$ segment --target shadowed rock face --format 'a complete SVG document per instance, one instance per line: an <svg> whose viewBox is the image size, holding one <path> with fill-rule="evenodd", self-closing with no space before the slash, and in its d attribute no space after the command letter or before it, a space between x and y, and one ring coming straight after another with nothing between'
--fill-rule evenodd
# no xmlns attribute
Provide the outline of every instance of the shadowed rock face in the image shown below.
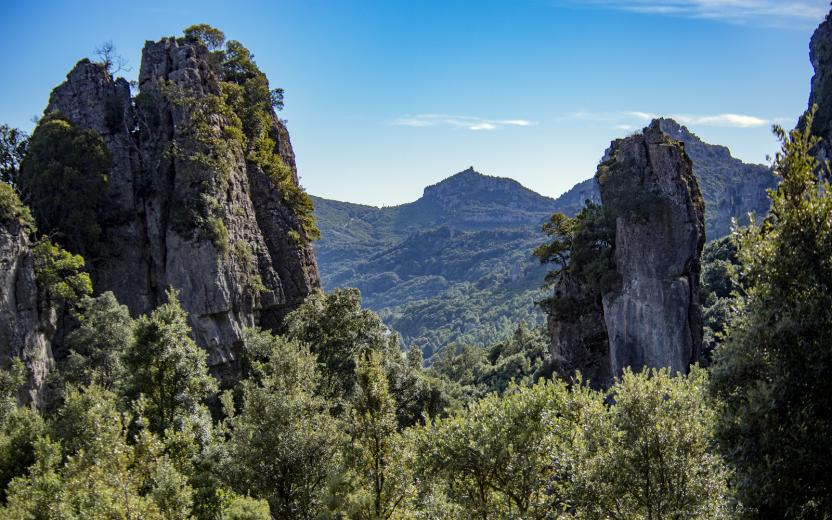
<svg viewBox="0 0 832 520"><path fill-rule="evenodd" d="M568 275L561 278L556 287L549 323L553 355L561 360L561 372L569 378L576 369L587 375L595 374L594 385L606 386L628 366L638 370L643 367L667 367L676 372L686 372L690 364L698 359L701 350L702 324L697 302L701 252L704 244L704 203L683 144L673 140L662 132L659 121L655 121L641 134L613 142L596 174L602 202L615 220L615 266L620 282L602 292Z"/></svg>
<svg viewBox="0 0 832 520"><path fill-rule="evenodd" d="M320 286L318 268L310 245L292 240L291 235L306 236L297 217L265 173L247 158L240 144L232 140L219 157L228 167L226 176L191 158L201 145L194 142L189 113L176 97L185 95L198 103L207 96L220 95L219 79L209 63L210 55L204 45L167 37L157 42L147 42L143 51L137 97L131 98L129 85L122 79L114 80L101 66L82 59L62 83L52 93L46 113L57 111L79 127L94 129L102 135L113 158L106 203L100 214L101 244L93 254L86 254L96 294L111 290L136 315L148 312L164 301L166 288L175 288L189 316L195 340L209 352L209 363L220 373L233 361L245 327L257 325L272 328L312 290ZM205 226L183 224L184 210L209 199L212 214L227 232L227 241L207 232ZM285 125L271 112L271 131L277 152L291 169L297 184L294 155ZM221 113L207 113L207 123L217 136L231 123Z"/></svg>
<svg viewBox="0 0 832 520"><path fill-rule="evenodd" d="M815 31L810 41L810 60L814 70L814 74L811 80L811 91L809 99L809 109L814 105L818 106L813 125L812 132L823 139L818 148L818 158L828 162L832 157L832 107L832 13L831 11Z"/></svg>
<svg viewBox="0 0 832 520"><path fill-rule="evenodd" d="M27 233L17 221L0 221L0 361L0 367L6 368L7 360L18 358L22 360L28 369L28 380L20 397L22 402L40 403L42 396L40 391L53 364L51 344L56 314L42 304L35 279L33 255Z"/></svg>
<svg viewBox="0 0 832 520"><path fill-rule="evenodd" d="M565 272L556 285L547 324L550 339L550 353L559 373L568 380L579 371L584 379L594 388L604 388L610 385L612 378L609 339L604 318L602 295L590 285Z"/></svg>

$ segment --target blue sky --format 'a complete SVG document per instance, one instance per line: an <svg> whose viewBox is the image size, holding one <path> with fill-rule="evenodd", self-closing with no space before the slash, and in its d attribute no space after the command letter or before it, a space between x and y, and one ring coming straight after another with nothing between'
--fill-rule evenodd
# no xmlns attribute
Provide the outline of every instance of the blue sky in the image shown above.
<svg viewBox="0 0 832 520"><path fill-rule="evenodd" d="M136 78L143 43L167 35L179 35L186 25L205 22L218 27L250 48L273 85L286 89L286 107L281 116L288 120L303 185L314 195L381 206L416 200L424 187L472 165L483 173L514 178L540 193L554 197L591 175L608 142L644 126L653 115L674 116L707 141L727 145L744 161L762 162L777 149L769 127L774 122L790 127L806 106L812 71L808 55L809 38L829 7L827 0L623 0L405 1L285 0L256 2L145 0L141 2L1 1L0 31L5 42L0 53L0 122L31 129L31 117L41 114L52 88L61 82L77 60L90 55L104 41L111 40L133 68L125 77Z"/></svg>

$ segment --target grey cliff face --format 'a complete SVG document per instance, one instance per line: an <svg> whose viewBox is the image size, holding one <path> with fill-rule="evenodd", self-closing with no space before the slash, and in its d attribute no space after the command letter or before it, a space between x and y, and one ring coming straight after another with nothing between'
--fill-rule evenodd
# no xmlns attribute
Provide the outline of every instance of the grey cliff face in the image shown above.
<svg viewBox="0 0 832 520"><path fill-rule="evenodd" d="M35 278L33 253L30 248L28 234L17 221L0 221L0 359L5 360L20 358L28 369L28 380L19 398L23 402L41 403L42 397L41 391L48 373L54 362L51 347L51 341L54 331L56 313L40 300Z"/></svg>
<svg viewBox="0 0 832 520"><path fill-rule="evenodd" d="M222 172L192 158L205 148L192 137L192 114L179 98L201 101L220 94L219 79L211 66L209 52L203 45L172 38L145 44L139 76L139 94L131 99L129 86L123 79L113 80L103 68L84 59L51 94L47 112L58 111L77 126L97 130L103 137L113 158L105 207L101 213L102 242L94 254L87 255L95 293L110 291L136 315L148 312L164 301L166 288L176 289L189 316L195 340L209 352L209 364L222 373L233 361L245 327L257 325L276 329L283 316L320 285L317 264L309 242L296 240L306 235L298 219L264 171L247 159L239 143L229 138L217 158L226 166ZM298 183L294 157L287 129L272 112L270 133L276 142L276 151L291 169L294 182ZM215 233L209 233L205 225L189 225L187 210L208 207ZM209 132L219 136L230 123L222 113L207 113Z"/></svg>
<svg viewBox="0 0 832 520"><path fill-rule="evenodd" d="M615 216L615 265L621 279L621 286L603 295L604 316L608 333L613 374L620 374L624 367L669 367L672 372L685 372L690 363L698 358L701 350L702 328L698 305L698 292L701 253L704 243L704 202L683 144L672 140L663 133L658 122L654 122L643 134L613 143L611 160L600 167L596 175L604 204ZM639 207L633 208L634 199Z"/></svg>
<svg viewBox="0 0 832 520"><path fill-rule="evenodd" d="M596 374L598 386L606 386L627 367L666 367L675 372L686 372L690 364L699 358L702 340L702 325L698 303L698 290L701 252L704 244L704 202L683 144L671 139L662 132L659 121L654 121L642 134L613 142L596 174L602 201L615 222L615 268L619 281L610 288L594 292L570 276L563 276L557 285L549 322L553 356L566 360L561 370L568 378L576 369L585 374ZM572 317L563 309L573 308ZM573 299L578 305L568 304Z"/></svg>
<svg viewBox="0 0 832 520"><path fill-rule="evenodd" d="M819 145L818 158L825 161L832 159L832 110L832 12L830 12L814 33L810 41L810 60L814 70L814 74L811 80L811 91L809 99L809 109L814 105L818 106L813 125L812 132L823 140Z"/></svg>
<svg viewBox="0 0 832 520"><path fill-rule="evenodd" d="M593 388L603 388L609 386L613 376L610 355L609 339L604 318L604 312L601 294L596 291L588 284L566 273L555 286L547 327L550 339L550 353L559 373L568 380L578 371Z"/></svg>

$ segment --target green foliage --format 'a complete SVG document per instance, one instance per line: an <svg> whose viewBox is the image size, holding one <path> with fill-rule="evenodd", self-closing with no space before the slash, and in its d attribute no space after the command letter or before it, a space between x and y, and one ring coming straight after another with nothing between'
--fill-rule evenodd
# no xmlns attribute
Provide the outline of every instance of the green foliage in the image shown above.
<svg viewBox="0 0 832 520"><path fill-rule="evenodd" d="M0 420L0 503L5 503L8 486L12 479L24 476L29 468L35 461L35 448L38 438L46 434L46 426L41 416L33 409L26 407L21 407L13 409Z"/></svg>
<svg viewBox="0 0 832 520"><path fill-rule="evenodd" d="M716 410L707 395L707 379L705 371L695 368L689 376L670 377L666 371L627 373L608 393L596 391L579 383L569 388L562 382L542 382L530 387L513 386L501 397L493 393L446 418L408 431L416 456L416 475L419 486L418 508L430 502L445 503L443 518L562 518L581 519L684 518L721 518L727 516L727 471L713 447Z"/></svg>
<svg viewBox="0 0 832 520"><path fill-rule="evenodd" d="M79 255L74 255L54 244L48 238L44 238L32 248L34 259L35 276L38 287L48 300L62 299L69 302L74 302L92 293L92 284L89 275L83 271L85 263L83 258Z"/></svg>
<svg viewBox="0 0 832 520"><path fill-rule="evenodd" d="M26 229L30 232L34 231L36 227L35 222L28 207L22 203L18 195L12 186L6 182L0 181L0 221L9 220L13 220L18 222Z"/></svg>
<svg viewBox="0 0 832 520"><path fill-rule="evenodd" d="M101 230L98 224L98 213L102 206L107 192L108 174L111 164L110 154L101 136L95 131L78 128L58 114L51 114L40 121L31 138L25 158L22 163L19 178L19 189L33 213L40 231L51 236L67 248L81 254L96 251Z"/></svg>
<svg viewBox="0 0 832 520"><path fill-rule="evenodd" d="M272 518L267 501L254 499L246 496L235 496L223 512L220 520L271 520Z"/></svg>
<svg viewBox="0 0 832 520"><path fill-rule="evenodd" d="M126 306L119 304L112 292L106 292L95 298L87 296L79 302L76 317L80 325L67 336L66 343L70 353L58 371L62 382L80 386L96 385L104 389L119 392L128 376L123 360L125 353L133 348L133 321Z"/></svg>
<svg viewBox="0 0 832 520"><path fill-rule="evenodd" d="M615 224L613 219L603 207L587 200L585 206L574 218L570 218L561 213L555 213L543 227L544 233L552 238L551 242L537 247L533 253L544 263L556 263L556 268L546 275L547 281L553 282L566 272L580 280L602 290L608 288L617 282L619 276L615 270Z"/></svg>
<svg viewBox="0 0 832 520"><path fill-rule="evenodd" d="M545 329L541 327L530 330L522 321L516 328L513 335L486 348L470 344L452 345L433 356L429 372L459 385L460 397L467 400L483 396L491 392L503 393L513 381L520 385L528 386L536 382L541 378L552 378L553 367L548 357L548 339Z"/></svg>
<svg viewBox="0 0 832 520"><path fill-rule="evenodd" d="M580 434L567 461L568 472L575 475L574 506L578 518L602 518L619 519L642 518L727 518L727 471L721 459L714 451L713 440L717 414L709 399L707 374L704 370L694 367L689 375L671 377L666 369L636 374L628 370L608 393L614 405L603 405L603 394L590 394L586 389L575 390L578 395L583 394L578 426Z"/></svg>
<svg viewBox="0 0 832 520"><path fill-rule="evenodd" d="M188 26L183 32L186 38L200 43L204 45L210 50L221 49L225 41L225 36L222 31L204 23Z"/></svg>
<svg viewBox="0 0 832 520"><path fill-rule="evenodd" d="M565 476L553 471L553 462L566 447L571 429L557 426L566 420L560 416L565 411L568 392L564 383L543 383L528 388L513 387L502 397L492 394L472 404L467 408L445 419L439 419L409 432L417 457L417 473L419 481L436 482L435 490L441 490L453 505L447 518L518 518L539 519L548 518L552 512L561 511L566 498L565 491L557 482Z"/></svg>
<svg viewBox="0 0 832 520"><path fill-rule="evenodd" d="M381 321L375 313L361 308L359 292L355 289L337 289L328 294L317 292L311 294L303 304L285 318L286 337L308 344L317 356L321 369L320 393L336 399L351 397L356 386L355 357L367 351L377 351L391 359L400 355L397 338Z"/></svg>
<svg viewBox="0 0 832 520"><path fill-rule="evenodd" d="M162 446L158 439L145 430L138 431L134 443L128 442L128 419L118 412L115 395L96 387L90 387L84 390L69 388L64 405L50 429L56 436L57 442L49 435L40 436L34 446L34 463L27 474L14 478L8 487L8 503L0 512L2 518L19 519L29 518L62 519L89 518L128 519L132 518L185 520L190 517L191 489L171 465L169 460L162 452Z"/></svg>
<svg viewBox="0 0 832 520"><path fill-rule="evenodd" d="M18 181L21 165L26 154L29 143L29 136L24 132L16 128L12 128L3 123L0 127L0 182L16 186Z"/></svg>
<svg viewBox="0 0 832 520"><path fill-rule="evenodd" d="M171 289L166 292L168 302L158 307L148 316L142 316L135 322L133 346L126 352L124 360L129 376L127 387L128 395L135 398L143 397L146 415L152 431L162 435L168 428L180 430L186 429L189 425L203 421L207 411L202 403L216 390L216 381L208 373L206 352L197 346L191 337L186 313L179 302L177 292Z"/></svg>
<svg viewBox="0 0 832 520"><path fill-rule="evenodd" d="M254 379L243 384L241 413L228 419L230 434L227 447L227 481L237 492L268 500L273 517L291 519L315 518L316 513L323 511L323 498L328 478L338 463L340 438L335 420L330 414L330 405L326 399L314 393L319 385L316 358L303 343L273 336L267 332L247 331L246 347L257 361L253 362Z"/></svg>
<svg viewBox="0 0 832 520"><path fill-rule="evenodd" d="M223 220L218 217L209 217L206 221L206 225L207 231L218 252L223 256L227 255L230 246L229 245L228 231Z"/></svg>
<svg viewBox="0 0 832 520"><path fill-rule="evenodd" d="M26 371L22 361L18 358L11 358L11 366L7 369L0 368L0 425L4 422L6 416L16 408L17 402L18 392L26 381Z"/></svg>
<svg viewBox="0 0 832 520"><path fill-rule="evenodd" d="M734 238L729 236L707 243L704 248L702 256L702 268L700 280L700 296L703 318L703 362L710 363L715 348L722 340L726 326L730 318L730 312L735 292L743 290L743 283L740 278L741 270L741 265L737 255L737 248Z"/></svg>
<svg viewBox="0 0 832 520"><path fill-rule="evenodd" d="M350 441L345 450L345 469L336 481L335 500L330 507L345 513L347 518L377 520L403 517L405 507L414 492L413 479L410 469L410 453L408 447L397 430L396 403L390 391L381 356L378 352L370 350L363 353L356 368L357 390L345 424Z"/></svg>
<svg viewBox="0 0 832 520"><path fill-rule="evenodd" d="M828 374L832 366L832 351L829 333L832 328L832 196L828 167L811 155L820 140L810 134L813 112L804 115L806 125L787 134L782 129L774 128L783 146L774 163L774 173L782 179L778 189L770 191L771 213L761 224L754 223L737 235L738 253L747 289L731 303L736 310L727 329L724 344L717 348L713 368L713 390L725 402L718 430L723 453L736 472L733 483L747 518L820 518L832 516L832 483L826 462L832 459L830 415L832 384Z"/></svg>
<svg viewBox="0 0 832 520"><path fill-rule="evenodd" d="M31 408L17 407L19 391L26 381L26 371L21 359L14 358L9 369L0 369L0 504L6 501L6 489L11 479L24 474L26 470L34 461L34 444L37 438L44 433L45 426L40 416Z"/></svg>

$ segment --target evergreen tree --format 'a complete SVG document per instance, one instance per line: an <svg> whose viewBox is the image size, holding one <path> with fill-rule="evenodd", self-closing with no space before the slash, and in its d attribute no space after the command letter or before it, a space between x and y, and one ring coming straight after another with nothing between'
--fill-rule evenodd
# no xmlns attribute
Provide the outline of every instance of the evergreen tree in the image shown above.
<svg viewBox="0 0 832 520"><path fill-rule="evenodd" d="M403 517L413 490L412 477L408 463L409 449L397 431L396 404L389 390L387 378L382 366L380 353L368 351L362 355L356 368L357 392L349 412L346 424L350 440L346 450L345 470L340 478L346 481L337 492L337 509L351 519L384 520Z"/></svg>
<svg viewBox="0 0 832 520"><path fill-rule="evenodd" d="M809 112L802 127L787 133L774 127L783 147L775 158L774 171L782 180L777 189L770 192L771 208L768 218L738 234L739 253L747 286L744 296L733 302L738 311L729 324L724 344L716 350L713 372L713 387L717 396L725 402L719 425L719 441L725 456L737 473L733 481L738 499L749 518L823 518L832 516L832 479L827 462L832 459L832 381L829 376L832 365L832 197L828 167L811 155L820 140L810 134L813 114Z"/></svg>
<svg viewBox="0 0 832 520"><path fill-rule="evenodd" d="M107 292L95 298L87 297L80 301L77 316L80 325L67 336L67 343L70 353L59 369L61 380L79 386L95 385L118 392L127 378L123 358L126 352L132 349L133 335L133 321L126 306L119 304L112 292Z"/></svg>
<svg viewBox="0 0 832 520"><path fill-rule="evenodd" d="M355 358L366 350L379 351L390 358L401 357L397 336L385 326L375 313L360 307L360 294L357 289L336 289L328 294L318 292L310 295L300 307L288 315L285 322L288 337L310 345L321 366L321 394L336 398L350 398L356 386Z"/></svg>
<svg viewBox="0 0 832 520"><path fill-rule="evenodd" d="M227 447L227 484L240 493L267 500L274 517L288 519L312 519L323 511L323 499L327 481L339 463L339 451L342 441L327 400L315 394L319 381L315 357L306 346L296 341L273 336L267 332L247 331L246 346L266 359L253 364L254 380L243 382L242 411L228 420L230 435ZM225 409L234 408L228 402Z"/></svg>
<svg viewBox="0 0 832 520"><path fill-rule="evenodd" d="M208 372L205 351L198 347L191 337L186 313L179 302L177 291L167 290L167 302L159 306L148 316L141 316L135 323L134 341L125 356L125 366L129 375L127 390L129 396L144 399L145 412L150 423L151 430L162 435L168 428L183 429L191 423L206 421L207 412L203 404L206 399L216 391L216 381Z"/></svg>

